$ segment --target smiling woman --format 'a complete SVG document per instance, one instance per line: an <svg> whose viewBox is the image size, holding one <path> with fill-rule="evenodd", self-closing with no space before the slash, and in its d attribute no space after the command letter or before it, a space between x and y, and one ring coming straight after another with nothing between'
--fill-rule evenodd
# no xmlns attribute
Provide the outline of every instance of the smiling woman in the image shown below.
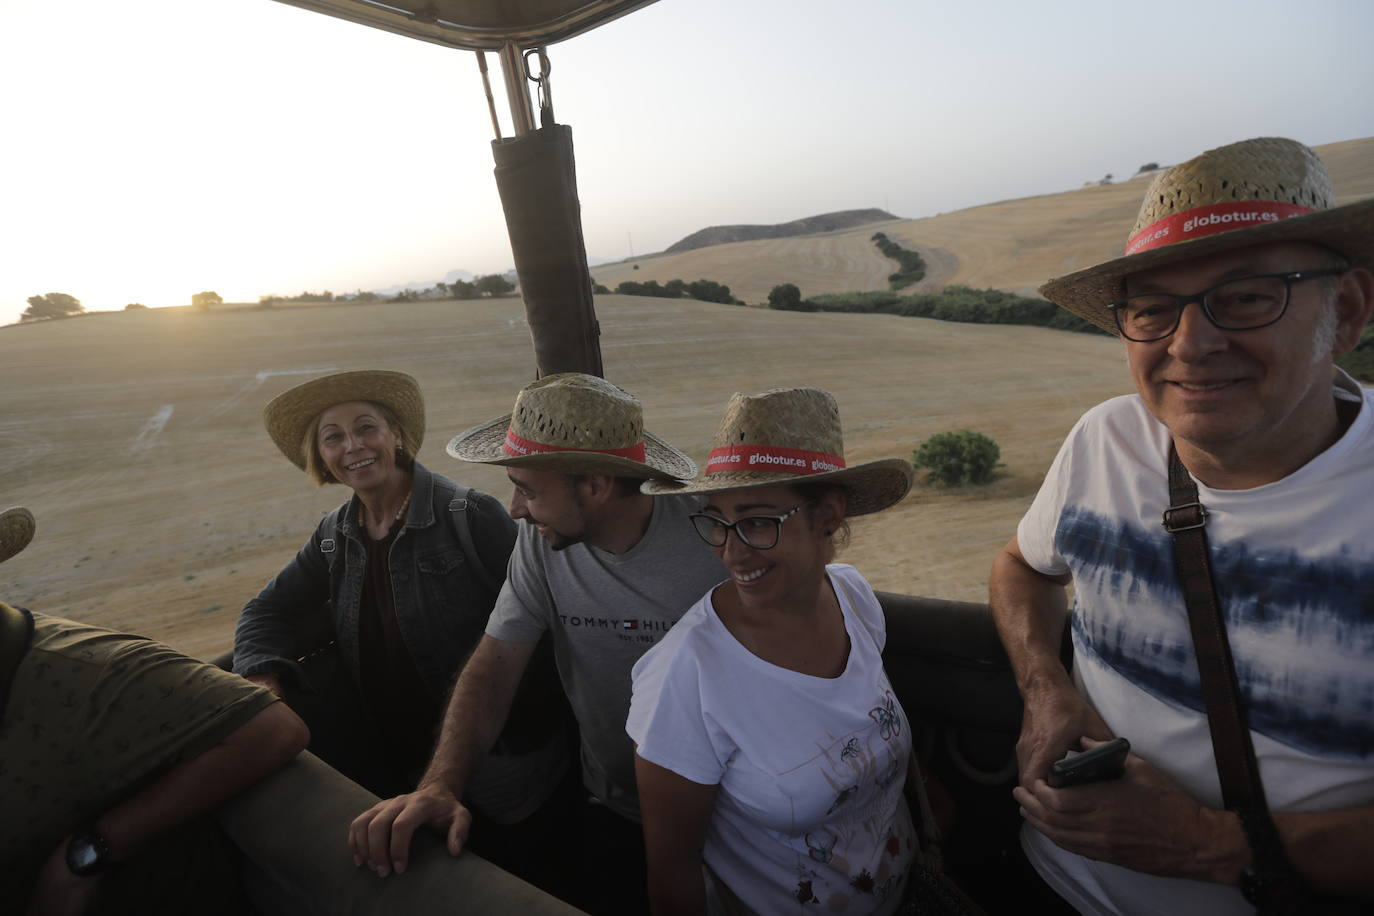
<svg viewBox="0 0 1374 916"><path fill-rule="evenodd" d="M234 671L288 699L312 725L315 752L359 782L383 794L408 791L426 761L449 684L482 635L515 539L515 525L498 501L430 472L414 459L425 433L424 402L416 380L400 372L366 370L333 374L298 385L275 398L263 412L268 432L282 453L318 485L340 483L353 491L350 499L323 519L296 557L245 608L236 631ZM541 745L519 757L496 755L471 786L472 802L495 819L513 821L540 803L563 767L555 735L545 735Z"/></svg>
<svg viewBox="0 0 1374 916"><path fill-rule="evenodd" d="M837 407L828 391L802 387L733 397L714 441L704 476L689 484L648 483L645 492L696 492L709 498L692 523L728 569L729 578L703 597L633 669L633 699L626 729L634 740L654 913L779 912L821 901L832 914L892 914L904 903L913 864L925 861L934 829L925 818L914 820L903 793L905 777L915 769L910 726L884 670L885 618L872 589L853 567L830 563L848 516L877 512L902 500L911 484L911 463L896 459L846 466Z"/></svg>

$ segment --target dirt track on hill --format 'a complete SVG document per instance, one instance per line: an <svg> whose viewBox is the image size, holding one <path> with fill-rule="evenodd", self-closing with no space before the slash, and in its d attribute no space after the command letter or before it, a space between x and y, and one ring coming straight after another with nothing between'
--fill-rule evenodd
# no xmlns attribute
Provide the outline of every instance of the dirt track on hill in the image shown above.
<svg viewBox="0 0 1374 916"><path fill-rule="evenodd" d="M426 394L429 433L419 460L439 472L507 499L505 478L498 469L460 464L442 452L452 434L508 410L515 392L533 377L528 334L519 299L470 303L310 307L264 311L114 313L0 330L0 467L5 474L0 504L28 504L38 517L38 535L29 549L0 568L0 596L31 608L154 636L200 656L228 647L238 610L303 544L318 519L348 494L336 486L316 489L272 447L259 418L269 398L309 375L370 365L414 373ZM949 429L976 428L1001 443L1005 470L987 489L950 492L920 488L894 510L855 521L852 546L840 556L862 569L879 589L982 601L990 558L1014 529L1062 437L1083 409L1129 384L1114 340L1028 328L973 326L895 317L784 313L703 303L610 296L597 299L608 376L643 399L648 427L702 460L729 394L791 384L821 385L840 399L850 461L908 455L924 436Z"/></svg>

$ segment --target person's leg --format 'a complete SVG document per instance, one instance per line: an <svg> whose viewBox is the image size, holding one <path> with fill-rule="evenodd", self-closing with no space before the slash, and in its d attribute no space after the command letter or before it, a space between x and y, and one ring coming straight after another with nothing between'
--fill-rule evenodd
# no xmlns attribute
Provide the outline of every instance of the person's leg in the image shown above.
<svg viewBox="0 0 1374 916"><path fill-rule="evenodd" d="M579 899L570 901L593 916L640 916L649 912L647 888L647 863L641 825L622 817L584 794L581 810L581 835L578 839L581 889Z"/></svg>

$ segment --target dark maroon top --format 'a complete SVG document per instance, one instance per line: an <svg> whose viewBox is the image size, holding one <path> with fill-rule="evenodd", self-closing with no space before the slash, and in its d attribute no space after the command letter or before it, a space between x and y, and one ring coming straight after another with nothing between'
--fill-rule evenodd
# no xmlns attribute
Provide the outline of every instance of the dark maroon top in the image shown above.
<svg viewBox="0 0 1374 916"><path fill-rule="evenodd" d="M397 621L389 565L391 547L404 524L404 519L397 519L383 539L373 542L360 519L360 532L367 554L359 611L360 678L362 694L385 739L403 762L407 770L423 767L429 758L437 728L439 712L419 676L403 641Z"/></svg>

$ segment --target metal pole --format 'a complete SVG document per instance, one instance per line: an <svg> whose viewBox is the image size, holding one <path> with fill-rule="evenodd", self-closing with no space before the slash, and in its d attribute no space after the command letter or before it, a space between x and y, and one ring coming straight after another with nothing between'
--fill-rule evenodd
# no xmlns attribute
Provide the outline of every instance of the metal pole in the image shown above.
<svg viewBox="0 0 1374 916"><path fill-rule="evenodd" d="M475 52L495 136L497 140L503 139L489 79L487 64L484 51Z"/></svg>
<svg viewBox="0 0 1374 916"><path fill-rule="evenodd" d="M532 132L534 128L533 110L527 87L526 73L521 52L518 46L512 42L505 42L499 54L508 98L511 109L514 133L517 137Z"/></svg>

